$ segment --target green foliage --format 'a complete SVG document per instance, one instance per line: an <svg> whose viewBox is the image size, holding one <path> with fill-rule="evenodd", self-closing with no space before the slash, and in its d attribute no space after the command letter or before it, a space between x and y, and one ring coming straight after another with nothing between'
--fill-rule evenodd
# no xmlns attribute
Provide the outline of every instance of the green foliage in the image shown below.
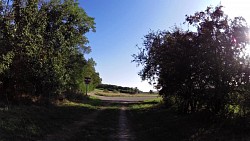
<svg viewBox="0 0 250 141"><path fill-rule="evenodd" d="M66 91L80 91L83 84L84 75L83 74L89 66L83 55L90 52L90 47L86 46L88 42L85 34L91 30L95 32L94 19L88 16L84 10L80 8L77 2L73 0L63 0L65 1L51 0L47 1L41 0L15 0L11 2L7 1L1 1L0 6L0 28L2 29L0 32L0 77L0 82L1 98L5 93L11 98L15 98L24 95L48 97L50 98L53 94L59 94ZM98 74L94 75L95 79L100 79ZM101 83L99 82L93 81L96 83Z"/></svg>
<svg viewBox="0 0 250 141"><path fill-rule="evenodd" d="M160 94L164 96L164 100L168 103L174 102L178 107L180 111L185 113L196 112L202 110L207 110L217 114L227 114L230 110L230 105L236 106L241 104L240 100L245 101L246 99L245 95L249 90L249 72L250 70L248 57L243 52L249 42L249 29L243 17L237 17L231 20L222 10L222 6L219 6L214 9L209 7L203 12L198 12L190 16L186 16L186 22L196 28L197 32L189 31L184 31L177 27L171 31L156 32L152 32L145 36L144 47L138 49L141 51L136 55L134 55L134 61L144 66L140 73L143 80L147 79L153 83L153 82L157 81L157 85L161 87Z"/></svg>
<svg viewBox="0 0 250 141"><path fill-rule="evenodd" d="M91 58L87 60L87 64L83 67L83 72L82 74L83 78L86 77L90 77L91 79L90 85L89 83L88 85L88 89L89 91L93 91L101 82L102 81L99 75L100 74L96 72L95 68L96 64L94 60L92 59L94 58ZM82 91L85 91L85 88L87 87L83 86L81 88Z"/></svg>
<svg viewBox="0 0 250 141"><path fill-rule="evenodd" d="M115 85L105 84L101 84L99 85L95 88L102 89L110 91L114 91L117 92L115 91L122 93L124 93L135 94L143 92L141 91L136 87L135 88L125 87Z"/></svg>
<svg viewBox="0 0 250 141"><path fill-rule="evenodd" d="M8 70L9 66L11 63L14 56L14 53L12 52L7 52L6 56L5 54L2 54L1 58L1 62L2 62L0 65L0 74L4 73L5 70Z"/></svg>

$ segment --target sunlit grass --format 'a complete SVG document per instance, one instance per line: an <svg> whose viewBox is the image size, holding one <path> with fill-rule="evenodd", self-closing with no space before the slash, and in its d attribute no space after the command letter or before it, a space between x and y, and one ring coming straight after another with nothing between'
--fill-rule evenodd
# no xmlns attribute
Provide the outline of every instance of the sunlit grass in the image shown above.
<svg viewBox="0 0 250 141"><path fill-rule="evenodd" d="M101 100L93 96L89 96L86 100L84 100L81 102L75 102L66 100L59 105L62 106L77 106L91 109L95 109L99 108L99 105L101 105Z"/></svg>
<svg viewBox="0 0 250 141"><path fill-rule="evenodd" d="M91 109L97 109L98 107L91 104L85 103L79 103L68 101L64 103L63 102L62 106L77 106Z"/></svg>
<svg viewBox="0 0 250 141"><path fill-rule="evenodd" d="M150 108L156 105L154 104L134 104L129 107L132 109L145 109Z"/></svg>
<svg viewBox="0 0 250 141"><path fill-rule="evenodd" d="M158 96L158 97L154 99L146 100L143 102L147 103L151 103L156 102L154 103L159 103L163 102L163 101L162 97Z"/></svg>
<svg viewBox="0 0 250 141"><path fill-rule="evenodd" d="M152 108L162 103L162 98L160 97L156 97L158 98L142 101L144 102L129 105L129 109L132 110L147 109Z"/></svg>
<svg viewBox="0 0 250 141"><path fill-rule="evenodd" d="M95 89L97 90L94 91L95 95L101 96L112 97L155 97L160 95L156 94L149 94L145 93L135 94L130 94L115 92L111 91L105 92L102 90Z"/></svg>

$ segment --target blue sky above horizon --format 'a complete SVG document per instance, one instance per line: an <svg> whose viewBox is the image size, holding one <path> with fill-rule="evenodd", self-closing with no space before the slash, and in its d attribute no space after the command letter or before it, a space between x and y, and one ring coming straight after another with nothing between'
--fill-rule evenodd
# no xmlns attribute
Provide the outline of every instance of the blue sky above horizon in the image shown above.
<svg viewBox="0 0 250 141"><path fill-rule="evenodd" d="M175 25L182 27L184 29L188 29L187 25L182 24L185 19L185 15L191 15L198 11L205 10L207 6L217 6L221 2L225 7L225 13L231 16L243 16L249 21L250 14L248 14L250 3L246 0L192 0L192 2L187 0L79 0L80 5L86 12L90 16L95 18L96 26L96 33L91 32L87 34L87 36L90 42L89 44L93 51L85 57L89 58L92 57L97 63L96 69L100 74L103 83L132 87L137 87L141 90L146 91L153 89L145 80L143 83L138 75L138 73L142 67L136 67L136 63L131 63L132 58L132 54L135 54L139 51L135 45L142 46L144 36L151 30L155 31L160 30L170 30Z"/></svg>

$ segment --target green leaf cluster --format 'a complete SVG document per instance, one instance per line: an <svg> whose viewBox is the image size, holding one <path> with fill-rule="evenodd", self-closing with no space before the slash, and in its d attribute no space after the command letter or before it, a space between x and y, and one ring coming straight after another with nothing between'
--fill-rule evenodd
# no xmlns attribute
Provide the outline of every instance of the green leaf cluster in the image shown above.
<svg viewBox="0 0 250 141"><path fill-rule="evenodd" d="M138 54L134 54L134 61L143 66L143 70L139 73L143 80L148 80L158 86L160 90L160 93L164 98L166 104L176 104L178 108L181 112L188 113L204 110L213 113L226 115L231 112L230 107L239 107L241 104L241 109L245 109L247 107L242 103L247 103L249 102L247 93L249 92L249 74L250 70L249 63L249 59L247 55L244 51L249 43L249 28L243 17L237 17L233 19L229 19L224 13L221 6L213 8L209 7L204 11L195 13L194 15L186 16L186 23L196 28L196 31L185 31L177 27L170 31L164 31L152 32L145 36L144 47L140 48Z"/></svg>
<svg viewBox="0 0 250 141"><path fill-rule="evenodd" d="M95 88L100 89L106 91L110 91L123 93L134 94L142 93L143 92L136 87L134 88L130 87L126 87L114 85L108 84L101 84L99 85Z"/></svg>
<svg viewBox="0 0 250 141"><path fill-rule="evenodd" d="M88 16L84 10L79 5L77 1L73 0L12 0L14 1L7 0L0 2L0 70L0 82L1 96L7 93L8 97L15 98L24 95L43 97L50 97L54 94L60 94L68 90L75 91L80 91L80 86L83 82L83 74L88 63L88 61L84 58L84 54L91 51L89 46L86 46L88 42L85 34L90 31L95 31L95 27L94 18ZM91 71L95 71L93 68ZM99 78L99 75L95 75Z"/></svg>

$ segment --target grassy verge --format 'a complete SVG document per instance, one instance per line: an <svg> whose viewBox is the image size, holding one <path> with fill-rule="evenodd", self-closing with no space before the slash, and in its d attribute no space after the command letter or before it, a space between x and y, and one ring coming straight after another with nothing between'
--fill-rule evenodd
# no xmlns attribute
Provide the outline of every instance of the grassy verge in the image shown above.
<svg viewBox="0 0 250 141"><path fill-rule="evenodd" d="M59 105L51 105L46 107L33 105L29 106L12 106L8 111L0 110L0 141L22 141L37 140L43 138L45 135L50 134L62 129L63 126L71 124L75 121L80 120L82 116L90 113L96 110L100 104L99 99L91 98L86 100L82 103L69 102L69 101Z"/></svg>
<svg viewBox="0 0 250 141"><path fill-rule="evenodd" d="M162 101L162 98L160 97L156 97L158 98L147 100L146 100L143 102L135 104L130 104L128 107L129 109L133 111L138 110L143 110L152 108L158 106L156 105L160 105Z"/></svg>
<svg viewBox="0 0 250 141"><path fill-rule="evenodd" d="M248 118L242 119L221 119L209 117L202 113L183 115L178 114L174 108L170 109L165 108L156 103L149 103L145 102L140 104L135 104L130 105L130 109L128 113L128 118L136 138L136 140L150 141L152 140L163 141L167 140L171 141L188 140L201 140L205 141L222 140L250 140L250 123Z"/></svg>
<svg viewBox="0 0 250 141"><path fill-rule="evenodd" d="M109 108L111 109L106 109L102 111L101 112L98 116L95 121L80 128L80 129L77 133L71 140L78 141L116 141L118 140L117 136L119 117L118 119L119 113L119 109L115 108Z"/></svg>
<svg viewBox="0 0 250 141"><path fill-rule="evenodd" d="M111 91L107 92L105 92L101 90L96 90L94 91L95 95L110 97L156 97L160 95L157 94L132 94L120 93L116 93Z"/></svg>

